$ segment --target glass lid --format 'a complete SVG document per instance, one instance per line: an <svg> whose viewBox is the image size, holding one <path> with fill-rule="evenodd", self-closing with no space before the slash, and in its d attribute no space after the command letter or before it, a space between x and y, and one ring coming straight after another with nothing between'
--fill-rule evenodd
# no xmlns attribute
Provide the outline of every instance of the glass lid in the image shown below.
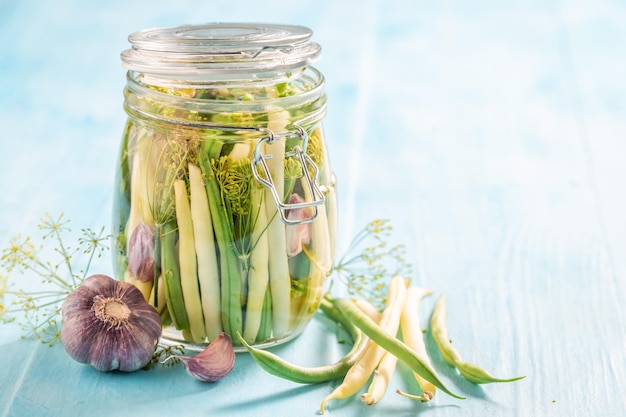
<svg viewBox="0 0 626 417"><path fill-rule="evenodd" d="M121 56L125 68L135 71L148 73L177 75L190 74L214 74L290 70L303 67L315 61L319 56L322 47L310 41L313 32L308 27L291 25L235 23L210 23L208 24L148 29L133 33L128 38L133 47L123 52Z"/></svg>

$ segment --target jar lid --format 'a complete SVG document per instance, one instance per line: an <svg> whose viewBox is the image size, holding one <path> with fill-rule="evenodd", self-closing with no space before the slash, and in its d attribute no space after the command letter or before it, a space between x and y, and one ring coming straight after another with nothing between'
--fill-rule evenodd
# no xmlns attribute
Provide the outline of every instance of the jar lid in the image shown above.
<svg viewBox="0 0 626 417"><path fill-rule="evenodd" d="M142 30L131 34L128 39L132 47L121 54L124 67L133 71L160 74L180 75L207 74L220 74L267 71L291 70L305 66L315 61L319 56L322 47L310 41L313 32L308 27L292 25L236 23L210 23L201 25L190 25Z"/></svg>

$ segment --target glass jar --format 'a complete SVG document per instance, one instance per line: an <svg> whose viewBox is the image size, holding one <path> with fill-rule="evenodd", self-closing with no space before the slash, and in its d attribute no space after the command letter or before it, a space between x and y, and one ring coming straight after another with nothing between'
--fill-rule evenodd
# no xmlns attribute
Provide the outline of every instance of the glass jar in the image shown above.
<svg viewBox="0 0 626 417"><path fill-rule="evenodd" d="M234 346L241 346L237 332L249 343L259 347L281 343L299 335L318 307L334 260L336 233L336 203L334 177L330 167L322 125L326 102L323 75L311 65L320 55L320 46L310 41L311 30L302 26L233 24L224 23L143 30L128 37L133 47L120 55L128 72L123 105L128 116L117 167L113 213L114 264L117 278L135 284L160 314L164 324L163 341L200 349L223 331L229 334Z"/></svg>

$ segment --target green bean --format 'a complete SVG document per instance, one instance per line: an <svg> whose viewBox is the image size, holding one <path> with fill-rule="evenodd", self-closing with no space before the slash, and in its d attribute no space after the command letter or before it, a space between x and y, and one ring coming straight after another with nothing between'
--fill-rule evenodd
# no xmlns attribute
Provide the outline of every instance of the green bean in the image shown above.
<svg viewBox="0 0 626 417"><path fill-rule="evenodd" d="M189 322L186 310L184 309L183 294L180 279L180 273L178 263L176 259L176 250L175 246L176 240L176 232L174 223L167 223L160 226L161 234L160 238L161 244L161 262L163 282L165 286L165 295L168 310L175 327L180 330L189 329Z"/></svg>
<svg viewBox="0 0 626 417"><path fill-rule="evenodd" d="M353 339L353 347L345 356L333 364L316 367L304 367L295 365L268 351L253 348L238 334L241 343L247 348L251 355L258 365L271 374L297 383L310 384L325 382L337 379L344 376L360 355L367 344L368 339L363 334L357 327L336 310L328 300L323 299L320 307L325 314L335 321L339 322L349 332Z"/></svg>
<svg viewBox="0 0 626 417"><path fill-rule="evenodd" d="M241 281L237 257L233 249L233 238L229 229L227 216L221 196L221 192L213 169L210 160L219 158L222 148L222 143L217 140L207 140L203 141L203 148L199 154L199 165L206 179L206 188L215 237L219 252L220 268L222 322L224 331L233 338L236 332L242 330L243 322L241 300Z"/></svg>
<svg viewBox="0 0 626 417"><path fill-rule="evenodd" d="M165 301L159 297L159 291L163 292L159 281L162 280L161 275L161 225L156 224L155 227L155 235L154 258L154 278L153 289L154 299L152 305L158 310L156 311L161 311L161 307L165 305Z"/></svg>
<svg viewBox="0 0 626 417"><path fill-rule="evenodd" d="M459 399L466 399L449 390L442 382L434 369L428 364L423 361L416 352L396 338L389 335L385 332L370 318L359 309L351 300L345 299L333 299L332 303L350 321L363 331L369 338L410 367L415 372L447 394Z"/></svg>
<svg viewBox="0 0 626 417"><path fill-rule="evenodd" d="M262 341L270 338L272 329L272 306L271 304L272 300L269 287L268 286L265 293L262 314L261 322L259 332L256 340Z"/></svg>
<svg viewBox="0 0 626 417"><path fill-rule="evenodd" d="M436 303L431 318L431 329L432 335L445 362L451 366L457 368L461 375L469 381L476 384L482 384L500 382L513 382L525 378L525 376L504 379L494 377L484 369L474 364L464 361L458 351L451 344L446 325L447 312L445 304L445 294L442 294Z"/></svg>

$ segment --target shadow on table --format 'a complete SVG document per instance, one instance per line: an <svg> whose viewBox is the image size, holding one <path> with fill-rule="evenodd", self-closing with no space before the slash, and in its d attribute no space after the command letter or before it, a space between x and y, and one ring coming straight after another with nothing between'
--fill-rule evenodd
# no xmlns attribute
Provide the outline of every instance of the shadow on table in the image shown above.
<svg viewBox="0 0 626 417"><path fill-rule="evenodd" d="M215 411L227 413L230 410L236 410L240 411L248 408L253 410L261 408L265 405L270 406L268 405L276 406L276 402L282 400L292 400L299 395L309 392L318 388L314 385L305 385L269 394L259 397L253 397L249 399L240 401L220 407L216 408Z"/></svg>
<svg viewBox="0 0 626 417"><path fill-rule="evenodd" d="M218 384L206 384L191 378L180 365L172 367L156 367L148 371L124 372L100 372L87 365L79 363L69 357L60 343L50 347L33 340L21 340L0 345L0 367L3 371L0 377L0 413L5 407L5 415L68 416L89 415L93 417L101 416L123 415L127 409L143 404L149 409L149 404L162 403L174 403L187 396L198 395L204 396L208 392L217 388Z"/></svg>

